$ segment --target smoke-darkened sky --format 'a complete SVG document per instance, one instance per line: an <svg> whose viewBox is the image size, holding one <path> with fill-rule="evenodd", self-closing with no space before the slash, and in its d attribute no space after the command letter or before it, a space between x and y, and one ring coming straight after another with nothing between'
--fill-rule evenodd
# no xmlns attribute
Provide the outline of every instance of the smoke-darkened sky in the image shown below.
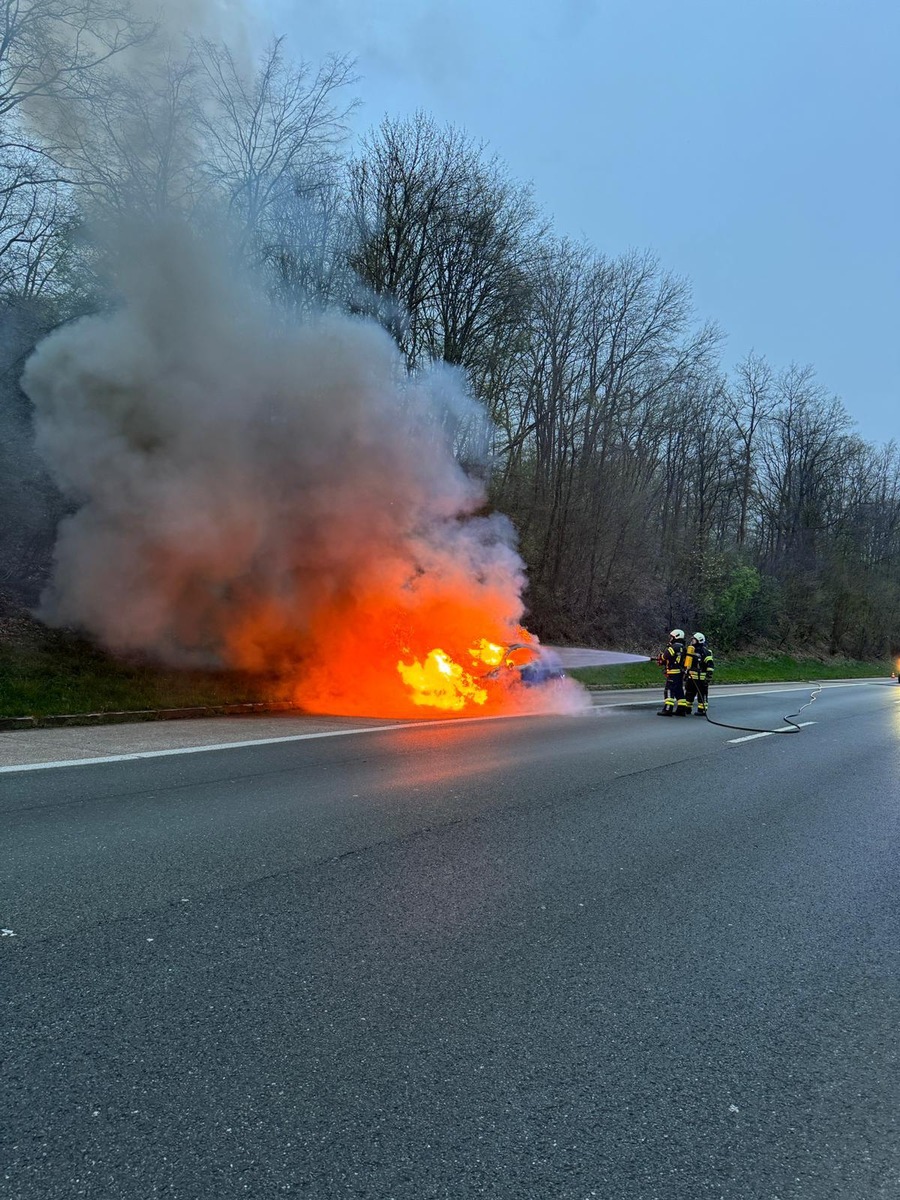
<svg viewBox="0 0 900 1200"><path fill-rule="evenodd" d="M822 384L842 397L868 439L900 438L900 340L900 259L898 146L900 6L890 0L757 0L743 4L709 0L480 0L398 0L378 5L359 0L252 0L262 29L286 33L291 54L314 59L332 50L357 54L360 72L358 130L376 123L385 112L405 115L421 107L489 142L519 178L533 180L538 200L563 233L582 238L611 255L634 247L655 249L664 266L690 279L700 315L717 321L728 336L723 356L729 366L753 348L779 366L792 361L815 364Z"/></svg>

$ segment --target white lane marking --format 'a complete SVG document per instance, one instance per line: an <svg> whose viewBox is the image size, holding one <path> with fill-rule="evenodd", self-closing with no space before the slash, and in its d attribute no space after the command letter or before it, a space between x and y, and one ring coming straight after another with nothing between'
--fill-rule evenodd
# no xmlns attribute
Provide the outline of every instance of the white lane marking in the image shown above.
<svg viewBox="0 0 900 1200"><path fill-rule="evenodd" d="M454 725L553 715L539 712L529 712L489 716L412 721L373 727L362 727L239 741L206 745L171 748L160 750L134 752L107 756L0 766L0 773L8 773L104 764L162 757L269 745L307 740L437 726L449 727Z"/></svg>
<svg viewBox="0 0 900 1200"><path fill-rule="evenodd" d="M739 744L765 737L771 736L777 733L788 733L796 728L792 725L788 725L776 730L755 733L748 736L732 739L728 739L729 744ZM816 723L815 721L797 722L797 727L801 728L810 726Z"/></svg>

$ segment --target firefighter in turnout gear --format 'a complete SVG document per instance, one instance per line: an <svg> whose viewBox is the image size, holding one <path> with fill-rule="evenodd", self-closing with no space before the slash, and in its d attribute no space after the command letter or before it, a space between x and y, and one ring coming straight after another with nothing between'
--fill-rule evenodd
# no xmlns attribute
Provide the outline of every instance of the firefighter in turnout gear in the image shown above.
<svg viewBox="0 0 900 1200"><path fill-rule="evenodd" d="M697 631L686 649L684 663L684 682L685 702L687 713L693 710L693 701L697 700L697 710L696 715L704 717L708 709L708 692L714 669L713 655L708 646L704 634Z"/></svg>
<svg viewBox="0 0 900 1200"><path fill-rule="evenodd" d="M684 639L686 634L680 629L674 629L670 632L668 644L665 649L657 658L657 663L663 668L665 675L664 702L659 714L664 716L683 715L690 711L684 698L683 681L683 669L685 649Z"/></svg>

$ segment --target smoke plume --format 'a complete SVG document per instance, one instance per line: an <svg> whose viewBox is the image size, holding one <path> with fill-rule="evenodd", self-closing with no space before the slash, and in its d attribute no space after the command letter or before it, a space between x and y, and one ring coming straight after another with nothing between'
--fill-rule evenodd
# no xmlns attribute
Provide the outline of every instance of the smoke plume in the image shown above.
<svg viewBox="0 0 900 1200"><path fill-rule="evenodd" d="M391 715L411 712L410 693L397 664L422 662L435 646L477 675L469 650L483 639L501 645L521 639L523 569L509 523L501 516L478 516L482 490L457 466L446 441L447 374L432 393L428 379L408 380L391 339L376 325L334 313L292 326L218 256L211 243L173 221L154 230L134 230L120 255L122 303L114 313L82 319L45 339L27 366L23 385L35 405L37 445L59 485L80 507L60 526L53 579L40 613L48 623L81 626L116 651L141 651L173 663L221 663L289 678L294 697L311 709ZM488 682L488 709L513 702L506 674L503 683Z"/></svg>
<svg viewBox="0 0 900 1200"><path fill-rule="evenodd" d="M500 515L483 515L483 488L460 467L450 441L485 424L456 376L446 369L410 379L391 338L376 324L339 313L322 313L299 323L267 300L256 282L232 263L228 231L156 210L136 197L130 218L92 216L114 279L115 307L59 329L38 345L21 382L34 406L37 448L74 511L59 526L52 576L38 614L50 624L82 628L115 652L143 654L176 665L226 665L264 674L306 708L332 712L406 716L426 708L454 711L577 706L577 687L564 681L528 691L504 648L531 639L521 627L524 574L510 523ZM164 34L189 25L193 35L240 28L241 6L194 0L162 7ZM148 40L128 52L151 63L159 45ZM55 136L74 130L74 121L53 118ZM35 121L53 111L46 104L32 110ZM156 4L142 0L137 10L149 14ZM189 133L179 152L194 152Z"/></svg>

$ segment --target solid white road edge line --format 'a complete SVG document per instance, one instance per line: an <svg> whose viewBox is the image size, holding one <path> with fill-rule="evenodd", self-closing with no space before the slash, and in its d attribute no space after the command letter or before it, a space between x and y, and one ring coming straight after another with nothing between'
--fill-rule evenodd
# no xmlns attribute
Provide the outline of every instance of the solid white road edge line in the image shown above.
<svg viewBox="0 0 900 1200"><path fill-rule="evenodd" d="M387 725L292 735L275 738L249 740L208 745L174 748L98 757L0 766L0 774L102 764L194 753L199 753L322 738L395 730L449 725L552 715L540 712L493 715L489 716L415 721ZM785 694L794 691L808 691L810 685L802 685L765 691L730 693L719 698L726 699L741 695ZM659 704L659 698L652 700L593 705L594 709L628 707L638 704ZM849 681L824 685L828 687L858 686L869 681ZM763 733L731 741L738 743L771 734Z"/></svg>
<svg viewBox="0 0 900 1200"><path fill-rule="evenodd" d="M758 732L751 735L733 739L728 739L728 744L739 744L765 737L771 736L776 733L787 733L792 731L796 727L789 725L773 731ZM797 722L797 727L801 728L810 726L816 723L815 721Z"/></svg>
<svg viewBox="0 0 900 1200"><path fill-rule="evenodd" d="M809 683L798 684L798 685L760 690L748 690L755 685L731 685L732 686L742 686L742 690L733 692L716 692L713 698L724 699L765 695L787 694L798 691L805 692L816 690L820 685ZM660 698L653 699L626 701L594 704L594 708L633 707L637 705L660 704ZM821 690L830 690L835 688L860 686L873 682L869 680L854 680L823 684ZM743 686L748 689L743 691Z"/></svg>
<svg viewBox="0 0 900 1200"><path fill-rule="evenodd" d="M369 727L362 727L239 741L205 745L171 748L149 751L140 751L107 756L0 766L0 773L8 773L104 764L187 754L217 751L294 742L298 741L437 726L449 727L454 725L553 715L539 712L527 712L489 716L415 721Z"/></svg>

